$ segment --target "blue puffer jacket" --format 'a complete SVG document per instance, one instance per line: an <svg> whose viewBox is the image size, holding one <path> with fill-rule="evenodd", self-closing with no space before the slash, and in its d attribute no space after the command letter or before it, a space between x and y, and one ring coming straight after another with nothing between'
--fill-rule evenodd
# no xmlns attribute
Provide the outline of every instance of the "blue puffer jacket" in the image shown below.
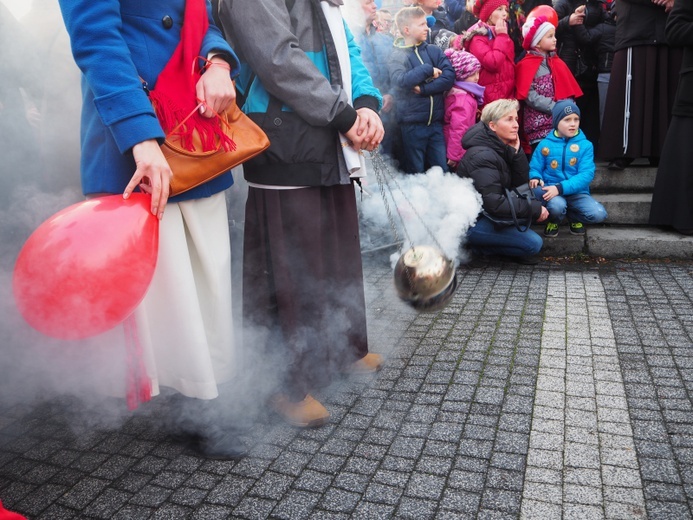
<svg viewBox="0 0 693 520"><path fill-rule="evenodd" d="M450 62L441 49L434 45L430 45L425 42L415 45L405 45L401 38L395 41L395 47L390 59L389 67L391 83L396 92L395 96L398 123L421 124L429 125L434 122L442 123L444 119L444 94L452 88L455 78L455 73ZM443 72L438 78L432 79L434 66ZM412 91L416 85L420 87L421 93L417 94Z"/></svg>
<svg viewBox="0 0 693 520"><path fill-rule="evenodd" d="M557 135L555 130L539 143L534 152L530 164L529 178L543 180L546 186L557 185L559 189L559 194L568 195L583 193L589 194L589 186L595 175L594 151L592 143L587 139L582 131L572 138L565 138Z"/></svg>

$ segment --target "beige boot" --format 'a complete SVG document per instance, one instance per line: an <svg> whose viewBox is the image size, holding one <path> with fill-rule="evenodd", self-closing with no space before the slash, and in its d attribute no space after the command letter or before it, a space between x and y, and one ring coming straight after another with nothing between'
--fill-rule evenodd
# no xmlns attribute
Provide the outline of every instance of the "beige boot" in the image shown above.
<svg viewBox="0 0 693 520"><path fill-rule="evenodd" d="M294 426L306 428L318 427L324 425L331 415L324 406L310 395L307 395L302 401L294 402L290 401L286 395L281 394L277 394L270 399L270 406L288 423Z"/></svg>
<svg viewBox="0 0 693 520"><path fill-rule="evenodd" d="M372 373L380 371L383 365L383 359L381 355L373 353L369 353L362 358L353 363L347 368L346 372L359 374Z"/></svg>

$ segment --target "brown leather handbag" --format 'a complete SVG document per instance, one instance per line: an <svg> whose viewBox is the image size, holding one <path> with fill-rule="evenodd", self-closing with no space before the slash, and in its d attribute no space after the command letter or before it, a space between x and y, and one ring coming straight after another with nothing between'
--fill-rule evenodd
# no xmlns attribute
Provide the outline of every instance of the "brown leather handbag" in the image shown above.
<svg viewBox="0 0 693 520"><path fill-rule="evenodd" d="M267 149L270 143L267 136L258 125L242 112L235 102L227 110L216 116L220 118L222 130L235 144L235 149L226 152L219 142L218 148L208 151L202 151L201 141L196 131L193 134L193 150L188 150L182 147L175 138L175 128L169 135L162 146L163 153L173 173L173 177L170 184L171 196L177 195L196 187L220 175L254 157Z"/></svg>

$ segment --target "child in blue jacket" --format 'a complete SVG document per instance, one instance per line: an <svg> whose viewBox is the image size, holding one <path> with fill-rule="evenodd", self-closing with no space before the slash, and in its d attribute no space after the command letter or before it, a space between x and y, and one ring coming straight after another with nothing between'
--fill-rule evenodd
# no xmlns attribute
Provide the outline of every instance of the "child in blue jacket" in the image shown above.
<svg viewBox="0 0 693 520"><path fill-rule="evenodd" d="M594 224L603 222L608 214L602 205L590 196L589 186L595 174L594 151L592 144L579 129L580 121L580 110L572 100L567 99L556 103L552 111L553 130L539 143L534 152L530 164L530 187L542 186L543 196L549 215L544 232L545 237L554 237L558 235L559 225L567 214L571 233L577 235L585 235L584 223Z"/></svg>
<svg viewBox="0 0 693 520"><path fill-rule="evenodd" d="M439 47L426 43L429 31L425 13L419 6L400 9L396 16L396 22L402 37L395 40L389 64L391 86L396 89L396 113L402 140L402 150L398 157L401 169L407 173L420 173L433 166L440 166L444 171L448 171L443 125L445 110L444 101L445 93L451 89L455 80L455 73L450 62Z"/></svg>

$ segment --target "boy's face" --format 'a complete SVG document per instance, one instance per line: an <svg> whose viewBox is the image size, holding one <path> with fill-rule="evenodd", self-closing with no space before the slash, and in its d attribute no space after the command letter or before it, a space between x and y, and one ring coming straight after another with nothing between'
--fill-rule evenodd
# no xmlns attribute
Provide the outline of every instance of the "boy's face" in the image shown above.
<svg viewBox="0 0 693 520"><path fill-rule="evenodd" d="M556 50L557 42L555 35L555 29L551 28L538 43L537 48L541 51L545 53L552 52Z"/></svg>
<svg viewBox="0 0 693 520"><path fill-rule="evenodd" d="M427 26L426 18L422 16L423 17L412 19L408 26L404 26L403 35L416 42L422 42L426 41L428 35L429 29L428 24Z"/></svg>
<svg viewBox="0 0 693 520"><path fill-rule="evenodd" d="M573 113L565 117L558 122L557 129L558 133L565 137L569 138L574 136L578 133L580 121L579 115Z"/></svg>

